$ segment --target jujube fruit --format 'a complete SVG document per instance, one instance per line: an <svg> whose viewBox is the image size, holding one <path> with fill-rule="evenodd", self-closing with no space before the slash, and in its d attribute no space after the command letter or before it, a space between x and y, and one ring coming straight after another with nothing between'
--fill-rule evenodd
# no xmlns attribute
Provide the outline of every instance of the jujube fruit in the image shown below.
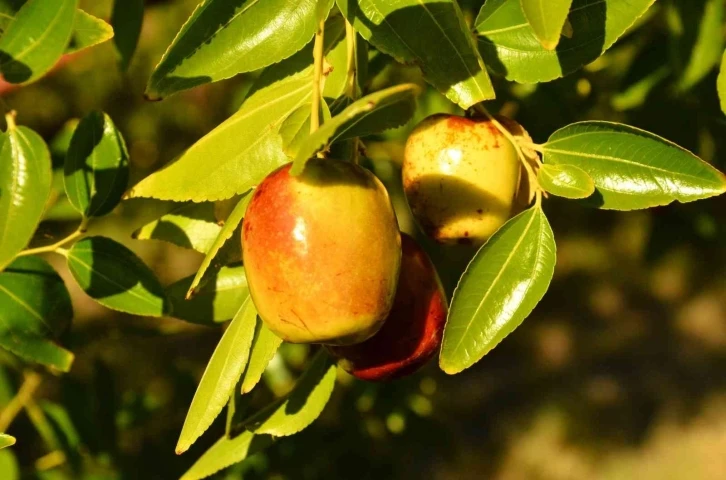
<svg viewBox="0 0 726 480"><path fill-rule="evenodd" d="M271 173L257 188L247 209L242 232L243 256L250 293L260 316L269 328L286 341L297 343L318 343L347 344L361 342L377 332L392 306L399 274L401 254L400 237L396 219L389 197L382 183L370 172L354 164L335 160L313 159L308 162L302 174L295 176L290 175L290 163Z"/></svg>
<svg viewBox="0 0 726 480"><path fill-rule="evenodd" d="M388 380L413 373L434 356L440 346L447 314L447 300L434 266L425 251L409 236L402 234L402 257L401 270L394 305L382 328L372 337L364 342L354 345L328 348L331 353L339 359L339 364L347 371L358 378L370 381L379 381Z"/></svg>
<svg viewBox="0 0 726 480"><path fill-rule="evenodd" d="M437 114L425 119L417 125L407 140L404 153L403 172L404 189L410 208L417 222L427 235L443 244L454 244L458 243L480 245L511 217L520 177L520 162L514 145L487 118L467 118L453 115ZM517 122L507 121L507 130L511 129Z"/></svg>

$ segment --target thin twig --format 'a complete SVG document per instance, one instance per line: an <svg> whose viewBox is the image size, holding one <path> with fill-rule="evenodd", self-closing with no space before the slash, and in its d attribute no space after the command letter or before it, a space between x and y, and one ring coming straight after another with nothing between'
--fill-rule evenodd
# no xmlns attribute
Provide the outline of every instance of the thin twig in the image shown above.
<svg viewBox="0 0 726 480"><path fill-rule="evenodd" d="M321 21L315 35L313 55L314 60L313 87L311 107L311 113L310 132L313 133L320 127L320 110L322 93L321 90L321 82L323 73L324 55L324 21Z"/></svg>
<svg viewBox="0 0 726 480"><path fill-rule="evenodd" d="M14 398L10 401L6 407L0 414L0 432L5 432L17 415L32 398L33 395L41 383L42 377L38 374L34 372L26 373L23 383Z"/></svg>

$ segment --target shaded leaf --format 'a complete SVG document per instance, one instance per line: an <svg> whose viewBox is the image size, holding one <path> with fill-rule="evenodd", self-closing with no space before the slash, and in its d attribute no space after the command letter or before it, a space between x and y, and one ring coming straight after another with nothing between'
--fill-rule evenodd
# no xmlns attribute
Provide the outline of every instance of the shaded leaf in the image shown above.
<svg viewBox="0 0 726 480"><path fill-rule="evenodd" d="M0 347L8 350L26 360L50 366L62 371L68 371L74 358L73 354L52 342L70 325L73 313L70 297L63 281L47 262L38 257L27 256L18 258L0 274Z"/></svg>
<svg viewBox="0 0 726 480"><path fill-rule="evenodd" d="M571 124L555 132L543 146L544 162L559 165L574 165L585 171L595 181L596 193L587 200L588 204L606 209L625 210L638 209L667 204L677 200L684 203L721 194L726 191L726 176L688 151L671 142L648 132L622 124L596 121Z"/></svg>
<svg viewBox="0 0 726 480"><path fill-rule="evenodd" d="M524 15L537 38L544 48L548 50L554 50L559 41L573 0L521 0L521 4ZM568 29L572 30L571 25Z"/></svg>
<svg viewBox="0 0 726 480"><path fill-rule="evenodd" d="M78 0L34 0L24 4L18 11L0 39L0 70L8 83L29 83L38 79L50 70L61 57L71 37Z"/></svg>
<svg viewBox="0 0 726 480"><path fill-rule="evenodd" d="M481 9L475 22L480 53L491 70L508 79L522 83L533 83L550 81L568 74L593 61L610 47L656 0L633 0L625 2L618 0L573 0L569 18L573 33L571 38L561 38L555 50L548 50L541 45L523 12L521 0L488 0Z"/></svg>
<svg viewBox="0 0 726 480"><path fill-rule="evenodd" d="M237 74L259 69L287 58L302 48L313 37L320 19L326 18L334 0L302 0L295 2L284 0L205 0L197 8L181 30L152 74L146 93L150 98L160 98L181 90L231 77Z"/></svg>
<svg viewBox="0 0 726 480"><path fill-rule="evenodd" d="M205 432L227 403L248 361L252 339L254 334L257 312L252 301L248 298L232 321L219 342L206 368L193 399L176 447L176 453L180 454L184 452Z"/></svg>
<svg viewBox="0 0 726 480"><path fill-rule="evenodd" d="M241 389L242 394L249 393L256 386L267 366L274 356L282 342L282 339L272 332L258 316L248 365L244 373Z"/></svg>
<svg viewBox="0 0 726 480"><path fill-rule="evenodd" d="M64 53L73 53L99 44L109 40L114 36L114 31L112 27L103 20L91 15L78 8L76 12L73 31L68 45Z"/></svg>
<svg viewBox="0 0 726 480"><path fill-rule="evenodd" d="M127 187L129 175L128 164L129 156L124 140L109 116L101 111L94 111L85 116L80 122L74 132L67 152L64 168L64 181L66 194L71 204L86 217L102 216L111 212L117 205Z"/></svg>
<svg viewBox="0 0 726 480"><path fill-rule="evenodd" d="M0 271L4 268L30 241L40 221L51 191L52 176L50 154L42 138L35 132L25 127L16 127L11 123L6 133L0 134Z"/></svg>
<svg viewBox="0 0 726 480"><path fill-rule="evenodd" d="M214 204L208 202L185 204L180 205L158 219L146 224L134 233L134 238L141 240L155 239L165 241L181 247L193 249L202 253L208 252L222 229L216 217Z"/></svg>
<svg viewBox="0 0 726 480"><path fill-rule="evenodd" d="M595 183L585 171L573 165L562 165L542 164L538 172L538 181L541 187L546 191L550 193L564 198L577 199L587 198L595 192Z"/></svg>
<svg viewBox="0 0 726 480"><path fill-rule="evenodd" d="M120 65L122 70L127 70L139 40L143 21L144 9L144 0L115 0L111 16L111 22L114 32L114 43L119 56Z"/></svg>
<svg viewBox="0 0 726 480"><path fill-rule="evenodd" d="M67 263L71 273L81 288L92 298L108 308L132 314L150 316L162 316L168 312L167 303L164 291L153 273L131 250L109 238L98 236L83 238L75 243L67 253Z"/></svg>
<svg viewBox="0 0 726 480"><path fill-rule="evenodd" d="M336 376L336 364L322 348L312 360L306 370L298 380L294 388L288 395L253 415L245 423L245 428L257 434L268 434L276 436L288 436L299 432L308 426L321 414L331 395L335 384Z"/></svg>
<svg viewBox="0 0 726 480"><path fill-rule="evenodd" d="M180 480L198 480L209 476L229 466L242 461L248 457L264 449L272 443L273 439L270 435L256 435L247 431L245 431L232 438L225 436L221 438L201 456L187 472L182 476Z"/></svg>
<svg viewBox="0 0 726 480"><path fill-rule="evenodd" d="M16 442L16 438L10 435L4 433L0 433L0 449L1 449L14 445Z"/></svg>
<svg viewBox="0 0 726 480"><path fill-rule="evenodd" d="M193 297L188 300L184 299L193 281L194 275L184 278L167 287L166 293L172 305L172 316L191 322L209 325L230 320L249 296L249 292L244 267L237 266L235 267L223 267L213 275L208 276L195 293Z"/></svg>
<svg viewBox="0 0 726 480"><path fill-rule="evenodd" d="M337 0L338 7L361 35L379 50L393 57L400 63L415 63L420 67L427 81L443 93L453 102L464 108L468 108L476 103L494 98L495 94L485 66L475 46L458 4L453 0Z"/></svg>
<svg viewBox="0 0 726 480"><path fill-rule="evenodd" d="M553 276L556 257L553 233L541 208L536 206L517 215L502 226L477 253L462 276L454 293L444 333L439 362L441 369L448 374L456 374L473 365L523 322L545 293Z"/></svg>
<svg viewBox="0 0 726 480"><path fill-rule="evenodd" d="M679 90L684 91L689 89L701 80L717 65L723 49L724 39L722 26L724 19L724 0L706 0L705 3L701 2L703 9L694 44L687 56L687 62L677 85ZM694 4L684 5L685 8L692 8L700 2L694 2Z"/></svg>
<svg viewBox="0 0 726 480"><path fill-rule="evenodd" d="M419 92L419 88L414 84L403 84L375 92L353 103L329 121L325 123L301 144L294 161L294 165L291 171L293 175L301 173L307 160L327 145L335 141L377 132L401 125L411 118L415 109L415 95Z"/></svg>

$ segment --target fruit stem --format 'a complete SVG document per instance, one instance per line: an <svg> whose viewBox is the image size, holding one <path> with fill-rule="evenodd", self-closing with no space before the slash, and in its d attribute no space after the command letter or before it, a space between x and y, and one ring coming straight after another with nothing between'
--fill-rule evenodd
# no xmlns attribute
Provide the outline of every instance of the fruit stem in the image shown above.
<svg viewBox="0 0 726 480"><path fill-rule="evenodd" d="M357 52L356 31L350 22L346 18L345 22L346 30L347 54L347 96L352 100L356 100L358 92L356 83L357 73ZM353 157L352 160L355 164L359 164L359 138L355 136L352 140Z"/></svg>
<svg viewBox="0 0 726 480"><path fill-rule="evenodd" d="M13 130L16 128L16 124L15 120L17 114L15 110L11 110L5 114L5 117L7 125L7 131Z"/></svg>
<svg viewBox="0 0 726 480"><path fill-rule="evenodd" d="M90 219L84 218L81 223L75 231L66 237L53 244L41 247L38 247L24 250L17 254L17 257L46 253L58 253L62 254L61 250L63 246L75 240L81 236L86 232L89 220Z"/></svg>
<svg viewBox="0 0 726 480"><path fill-rule="evenodd" d="M315 35L313 55L314 61L313 84L311 111L310 132L314 133L320 126L321 88L321 81L323 73L324 53L323 45L324 35L324 20L321 20Z"/></svg>

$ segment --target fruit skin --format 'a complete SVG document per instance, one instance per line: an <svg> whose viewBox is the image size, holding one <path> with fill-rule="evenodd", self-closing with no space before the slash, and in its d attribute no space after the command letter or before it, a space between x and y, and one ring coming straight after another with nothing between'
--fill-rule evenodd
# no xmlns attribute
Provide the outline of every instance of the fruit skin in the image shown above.
<svg viewBox="0 0 726 480"><path fill-rule="evenodd" d="M434 266L425 251L409 236L402 234L402 246L403 254L399 281L393 309L378 333L364 342L355 345L339 347L328 347L329 352L339 359L339 364L351 374L360 379L370 381L385 381L411 374L417 370L435 355L441 344L447 313L447 302L445 293Z"/></svg>
<svg viewBox="0 0 726 480"><path fill-rule="evenodd" d="M472 118L443 114L429 116L418 124L409 137L405 146L403 168L404 191L415 219L427 235L442 244L466 244L481 245L504 223L512 216L513 203L518 189L521 167L514 145L486 118ZM507 121L507 130L517 122Z"/></svg>
<svg viewBox="0 0 726 480"><path fill-rule="evenodd" d="M311 159L300 176L290 176L291 163L283 166L270 174L257 188L246 212L242 232L243 256L250 293L260 316L269 328L284 340L295 343L319 343L346 344L362 342L377 332L392 306L399 274L401 255L400 235L391 202L382 183L371 172L351 163L333 160Z"/></svg>

